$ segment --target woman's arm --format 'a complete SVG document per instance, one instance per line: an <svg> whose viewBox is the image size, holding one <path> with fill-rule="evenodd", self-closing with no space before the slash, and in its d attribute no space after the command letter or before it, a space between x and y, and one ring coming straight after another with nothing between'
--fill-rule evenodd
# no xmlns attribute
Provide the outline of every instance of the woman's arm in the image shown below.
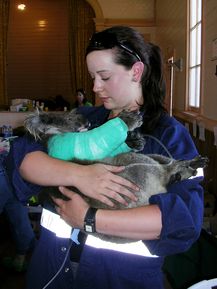
<svg viewBox="0 0 217 289"><path fill-rule="evenodd" d="M20 173L23 178L29 182L45 186L73 186L78 188L83 194L99 200L111 206L113 205L110 198L122 203L126 203L121 195L125 195L134 200L135 200L135 195L128 189L138 190L138 187L121 177L114 174L121 171L125 168L123 167L117 167L103 164L85 165L80 165L75 163L67 162L50 157L45 153L41 151L35 151L25 155L19 168Z"/></svg>
<svg viewBox="0 0 217 289"><path fill-rule="evenodd" d="M147 206L125 210L116 210L118 211L110 210L98 210L96 214L96 226L97 232L114 236L123 237L131 239L140 240L149 240L158 239L160 235L162 226L161 215L161 211L157 205L147 205Z"/></svg>

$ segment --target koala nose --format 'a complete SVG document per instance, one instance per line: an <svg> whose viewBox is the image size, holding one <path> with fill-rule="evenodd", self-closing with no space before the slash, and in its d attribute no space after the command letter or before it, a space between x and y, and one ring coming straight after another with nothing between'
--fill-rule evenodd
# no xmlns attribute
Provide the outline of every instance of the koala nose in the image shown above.
<svg viewBox="0 0 217 289"><path fill-rule="evenodd" d="M175 177L176 181L180 181L181 179L181 174L180 173L176 173Z"/></svg>
<svg viewBox="0 0 217 289"><path fill-rule="evenodd" d="M80 121L81 125L82 123L84 127L88 128L90 125L89 121L85 118L86 117L81 116Z"/></svg>
<svg viewBox="0 0 217 289"><path fill-rule="evenodd" d="M176 173L172 175L171 176L169 182L169 184L172 184L181 180L181 174L180 173Z"/></svg>

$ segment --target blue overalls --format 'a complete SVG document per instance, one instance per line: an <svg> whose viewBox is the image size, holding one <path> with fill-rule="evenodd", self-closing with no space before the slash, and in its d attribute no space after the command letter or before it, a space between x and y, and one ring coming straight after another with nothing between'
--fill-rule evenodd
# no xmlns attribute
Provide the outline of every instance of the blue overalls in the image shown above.
<svg viewBox="0 0 217 289"><path fill-rule="evenodd" d="M164 260L164 256L182 252L188 249L199 236L202 224L203 214L203 190L199 183L203 179L198 177L193 179L182 181L169 186L167 194L160 194L152 196L149 200L151 204L157 204L162 212L162 221L163 227L159 239L143 242L146 246L149 252L148 256L116 251L109 249L101 249L88 245L76 245L74 242L68 255L67 251L71 242L68 238L59 238L52 232L41 226L41 235L36 248L33 254L27 276L27 289L42 289L54 276L63 264L63 267L59 274L46 288L59 289L129 289L135 288L140 289L159 289L163 288L163 275L161 269ZM161 141L175 159L191 159L197 155L197 151L189 134L183 125L182 125L173 118L166 115L162 117L159 125L151 135ZM102 107L83 107L80 110L90 121L95 128L106 121L109 113ZM146 137L146 143L142 153L147 154L153 153L166 155L165 149L153 138ZM79 261L79 267L75 278L74 279L71 261ZM20 145L25 145L28 147L27 152L33 144L20 139ZM17 180L21 180L17 175ZM29 185L26 181L24 185ZM37 150L36 144L34 149Z"/></svg>

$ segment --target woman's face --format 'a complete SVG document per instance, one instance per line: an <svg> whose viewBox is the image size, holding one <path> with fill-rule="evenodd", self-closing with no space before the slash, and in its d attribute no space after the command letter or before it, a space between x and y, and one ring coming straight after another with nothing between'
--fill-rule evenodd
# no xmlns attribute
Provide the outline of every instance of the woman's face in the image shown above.
<svg viewBox="0 0 217 289"><path fill-rule="evenodd" d="M93 51L87 55L87 64L88 70L92 78L94 83L93 90L96 94L101 100L106 108L118 113L124 109L128 109L132 110L138 108L138 105L141 101L141 88L140 84L133 81L133 69L127 70L124 66L116 64L114 61L114 56L112 50L108 49L109 50Z"/></svg>

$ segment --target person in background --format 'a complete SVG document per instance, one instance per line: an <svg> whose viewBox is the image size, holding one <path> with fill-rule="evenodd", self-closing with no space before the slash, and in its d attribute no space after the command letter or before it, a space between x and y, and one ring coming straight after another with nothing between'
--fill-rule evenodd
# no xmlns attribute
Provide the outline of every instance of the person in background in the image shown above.
<svg viewBox="0 0 217 289"><path fill-rule="evenodd" d="M17 174L29 182L47 185L51 183L55 185L62 183L60 190L69 200L55 199L57 212L66 223L62 223L61 227L67 235L68 226L85 230L84 221L88 217L93 230L99 233L133 239L131 244L118 244L101 241L92 235L84 236L81 232L78 237L80 244L70 242L70 235L59 236L56 230L50 227L46 220L45 215L42 221L41 236L32 256L31 262L27 275L27 289L49 288L56 289L70 288L83 289L129 289L133 288L146 289L164 289L162 267L165 256L182 252L188 249L199 237L203 219L203 189L200 184L203 178L198 176L192 179L184 180L168 186L167 193L152 196L149 200L149 205L137 208L121 210L92 209L79 195L63 186L69 186L69 180L64 173L69 177L69 170L65 169L63 174L63 167L77 166L76 164L68 163L52 159L42 152L36 151L24 157ZM140 129L146 140L145 148L139 153L150 154L172 155L174 159L191 159L198 154L194 144L186 128L173 117L169 116L164 108L165 86L163 75L163 65L161 52L158 46L144 41L143 36L134 29L128 27L116 26L94 34L91 39L86 51L86 59L89 72L93 80L93 90L103 102L102 107L79 107L78 111L88 118L93 127L99 126L109 119L117 116L123 110L138 110L142 113L144 122ZM114 182L105 182L96 177L96 171L92 170L92 178L87 174L83 174L88 167L79 167L74 172L73 185L85 194L89 193L88 188L92 187L91 195L105 203L108 196L117 197L120 191L120 186L116 187ZM109 174L109 179L114 181L115 175ZM105 176L109 173L104 169L101 176ZM52 216L48 211L48 220ZM107 192L104 187L110 188Z"/></svg>
<svg viewBox="0 0 217 289"><path fill-rule="evenodd" d="M92 103L87 99L85 90L82 88L80 88L76 90L76 98L75 107L88 106L92 106Z"/></svg>

